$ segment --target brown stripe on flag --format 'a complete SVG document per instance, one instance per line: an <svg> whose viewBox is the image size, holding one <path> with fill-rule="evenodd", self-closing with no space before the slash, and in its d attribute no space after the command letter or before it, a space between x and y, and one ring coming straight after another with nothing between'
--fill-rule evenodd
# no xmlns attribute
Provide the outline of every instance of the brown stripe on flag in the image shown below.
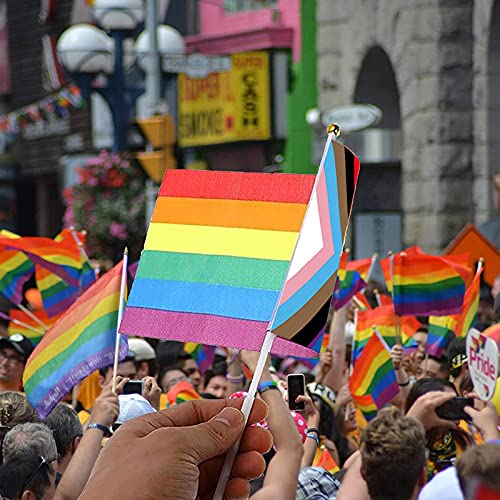
<svg viewBox="0 0 500 500"><path fill-rule="evenodd" d="M306 305L299 309L299 311L282 324L273 329L273 333L281 337L295 341L295 335L302 330L313 316L315 316L327 300L331 299L336 279L336 273L331 277L327 281L311 299Z"/></svg>
<svg viewBox="0 0 500 500"><path fill-rule="evenodd" d="M338 201L342 239L345 238L348 222L349 213L348 208L348 204L346 188L346 175L345 152L344 154L345 147L339 143L333 141L333 145L335 157L335 164L337 180ZM341 249L335 249L335 251L341 251Z"/></svg>

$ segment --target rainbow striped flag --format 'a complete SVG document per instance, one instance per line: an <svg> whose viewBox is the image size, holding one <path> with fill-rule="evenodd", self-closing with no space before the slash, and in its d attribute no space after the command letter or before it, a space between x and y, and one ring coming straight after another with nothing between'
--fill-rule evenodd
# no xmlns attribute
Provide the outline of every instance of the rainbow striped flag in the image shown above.
<svg viewBox="0 0 500 500"><path fill-rule="evenodd" d="M481 274L484 268L480 267L474 276L472 283L468 288L465 294L461 314L459 315L455 329L456 336L461 337L466 337L468 332L476 324L477 319L480 295Z"/></svg>
<svg viewBox="0 0 500 500"><path fill-rule="evenodd" d="M349 383L350 391L354 401L367 420L370 420L376 416L378 410L391 401L399 392L399 387L396 380L396 376L390 355L388 346L379 334L374 333L366 345L353 370Z"/></svg>
<svg viewBox="0 0 500 500"><path fill-rule="evenodd" d="M10 250L15 250L23 252L33 263L45 268L58 276L72 286L78 287L80 282L81 256L76 242L64 241L55 241L49 238L37 237L7 237L2 235L0 238L0 246L3 246Z"/></svg>
<svg viewBox="0 0 500 500"><path fill-rule="evenodd" d="M393 300L396 314L400 316L430 315L435 316L441 316L460 313L465 293L465 279L458 269L447 260L436 256L415 254L411 255L401 253L393 256Z"/></svg>
<svg viewBox="0 0 500 500"><path fill-rule="evenodd" d="M33 273L34 267L32 263L22 252L15 250L9 250L0 245L0 292L14 304L20 304L23 299L23 285L29 280Z"/></svg>
<svg viewBox="0 0 500 500"><path fill-rule="evenodd" d="M215 356L215 346L211 346L199 344L194 342L184 342L184 351L190 355L194 359L195 359L200 369L201 373L205 373L206 370L210 368L213 364Z"/></svg>
<svg viewBox="0 0 500 500"><path fill-rule="evenodd" d="M337 277L334 294L334 306L336 311L347 304L355 294L363 290L366 286L365 282L358 271L354 270L347 270L346 268L348 252L344 252L340 262Z"/></svg>
<svg viewBox="0 0 500 500"><path fill-rule="evenodd" d="M346 262L345 269L348 271L357 271L360 275L364 281L368 281L371 275L375 264L377 259L377 255L376 254L368 258L349 261Z"/></svg>
<svg viewBox="0 0 500 500"><path fill-rule="evenodd" d="M374 325L389 347L393 347L396 343L396 331L394 309L392 305L384 305L371 310L358 311L356 315L356 324L352 348L352 361L353 365L357 362L364 348L374 333L373 330ZM414 317L409 316L400 319L400 326L401 340L404 345L417 331L420 326L420 322Z"/></svg>
<svg viewBox="0 0 500 500"><path fill-rule="evenodd" d="M426 347L426 353L433 356L440 357L443 351L444 351L451 339L455 338L455 330L457 322L457 316L429 316L429 324Z"/></svg>
<svg viewBox="0 0 500 500"><path fill-rule="evenodd" d="M190 383L186 381L178 383L168 391L167 395L167 399L168 403L167 408L184 402L197 400L201 399L201 397Z"/></svg>
<svg viewBox="0 0 500 500"><path fill-rule="evenodd" d="M338 465L329 451L323 444L317 448L313 462L312 467L320 467L326 470L331 474L334 474L340 470Z"/></svg>
<svg viewBox="0 0 500 500"><path fill-rule="evenodd" d="M346 226L359 165L354 156L340 144L331 144L330 138L323 163L317 178L305 175L175 170L167 171L163 180L120 331L127 335L153 336L164 339L240 348L259 351L268 327L280 337L273 342L272 352L281 356L314 357L317 353L309 347L315 346L326 321Z"/></svg>
<svg viewBox="0 0 500 500"><path fill-rule="evenodd" d="M9 336L20 334L29 339L33 345L37 345L40 341L44 334L44 332L41 325L22 311L17 309L9 309L9 318L16 321L10 321L8 328ZM59 316L49 317L44 310L38 310L36 311L32 311L32 314L37 317L40 321L48 327L51 327L57 320Z"/></svg>
<svg viewBox="0 0 500 500"><path fill-rule="evenodd" d="M43 337L29 358L24 371L23 382L27 398L43 420L56 404L79 382L98 369L113 364L118 315L122 262L120 262L86 291ZM128 351L128 345L125 338L121 338L119 359L123 361Z"/></svg>

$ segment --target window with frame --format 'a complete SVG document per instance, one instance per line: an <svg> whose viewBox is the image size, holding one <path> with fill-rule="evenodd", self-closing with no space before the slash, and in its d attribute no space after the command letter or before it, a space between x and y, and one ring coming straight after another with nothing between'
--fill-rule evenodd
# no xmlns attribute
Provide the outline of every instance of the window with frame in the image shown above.
<svg viewBox="0 0 500 500"><path fill-rule="evenodd" d="M277 6L278 0L224 0L224 8L227 13L234 13L249 10L257 10L267 8L273 8Z"/></svg>

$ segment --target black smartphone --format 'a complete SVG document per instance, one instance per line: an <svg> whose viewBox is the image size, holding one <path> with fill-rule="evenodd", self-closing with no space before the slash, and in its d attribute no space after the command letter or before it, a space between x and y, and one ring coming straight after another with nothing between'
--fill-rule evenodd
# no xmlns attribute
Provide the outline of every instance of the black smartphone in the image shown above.
<svg viewBox="0 0 500 500"><path fill-rule="evenodd" d="M474 402L473 398L455 397L436 408L436 414L441 418L447 420L451 420L456 421L460 420L471 421L471 417L463 410L467 406L474 407Z"/></svg>
<svg viewBox="0 0 500 500"><path fill-rule="evenodd" d="M305 402L295 402L296 398L300 395L305 395L305 380L303 374L290 374L287 376L288 398L288 405L290 410L300 411L305 409Z"/></svg>
<svg viewBox="0 0 500 500"><path fill-rule="evenodd" d="M141 380L131 380L126 383L124 387L123 392L124 395L133 394L137 394L142 395L143 391L144 382Z"/></svg>

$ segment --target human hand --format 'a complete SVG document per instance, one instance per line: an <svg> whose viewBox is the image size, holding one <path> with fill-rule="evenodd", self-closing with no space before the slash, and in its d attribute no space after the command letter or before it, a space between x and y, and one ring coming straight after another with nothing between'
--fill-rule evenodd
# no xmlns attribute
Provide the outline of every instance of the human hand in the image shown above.
<svg viewBox="0 0 500 500"><path fill-rule="evenodd" d="M109 428L114 424L119 414L119 400L118 395L122 393L124 385L130 380L127 378L117 376L116 383L115 392L113 392L111 383L104 387L100 395L96 399L93 406L89 420L89 423L97 423L105 426Z"/></svg>
<svg viewBox="0 0 500 500"><path fill-rule="evenodd" d="M311 397L307 395L299 395L295 400L296 404L302 402L305 404L305 409L301 412L307 421L309 425L309 419L317 419L318 423L314 424L313 426L319 425L319 417L320 415L318 410L313 402Z"/></svg>
<svg viewBox="0 0 500 500"><path fill-rule="evenodd" d="M349 403L352 401L352 396L350 392L349 385L346 383L341 387L336 396L335 405L335 407L339 409L344 407Z"/></svg>
<svg viewBox="0 0 500 500"><path fill-rule="evenodd" d="M320 353L320 359L318 367L318 374L316 378L318 382L321 382L325 376L331 368L333 361L333 357L332 352L330 346Z"/></svg>
<svg viewBox="0 0 500 500"><path fill-rule="evenodd" d="M267 414L267 407L263 401L256 400L245 429L243 416L239 410L243 402L242 398L229 400L203 400L186 402L170 409L140 417L124 424L108 443L99 456L89 481L80 499L106 498L110 500L126 498L157 498L181 500L207 500L213 497L226 453L243 433L239 450L225 494L225 498L246 498L249 493L248 479L259 477L264 472L265 464L262 454L270 449L272 441L269 432L260 427L250 425L264 419ZM130 460L130 449L134 449L134 461Z"/></svg>
<svg viewBox="0 0 500 500"><path fill-rule="evenodd" d="M148 400L152 407L159 411L160 405L161 390L154 377L147 376L142 379L144 383L142 395L146 400Z"/></svg>
<svg viewBox="0 0 500 500"><path fill-rule="evenodd" d="M402 366L403 358L403 347L399 344L397 344L392 347L390 354L395 371L396 370L400 370L398 369Z"/></svg>
<svg viewBox="0 0 500 500"><path fill-rule="evenodd" d="M499 420L499 416L494 405L489 400L481 410L476 410L475 408L467 406L463 409L472 419L472 423L478 428L482 436L485 441L492 440L496 440L500 439L500 434L498 430ZM479 399L477 395L468 393L468 397L474 397L475 399Z"/></svg>
<svg viewBox="0 0 500 500"><path fill-rule="evenodd" d="M415 418L421 422L426 431L438 427L457 428L456 424L452 421L443 419L437 416L435 411L437 407L450 400L456 397L455 393L438 391L431 391L418 398L408 411L406 416Z"/></svg>

